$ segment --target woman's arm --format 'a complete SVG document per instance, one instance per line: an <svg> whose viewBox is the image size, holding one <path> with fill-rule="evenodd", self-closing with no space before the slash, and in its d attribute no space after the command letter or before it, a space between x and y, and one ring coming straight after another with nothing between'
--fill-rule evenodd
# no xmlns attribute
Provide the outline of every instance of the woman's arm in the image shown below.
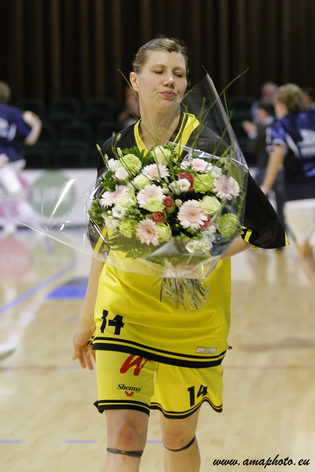
<svg viewBox="0 0 315 472"><path fill-rule="evenodd" d="M268 163L264 180L261 186L262 191L267 195L271 189L275 179L279 170L280 165L283 163L286 152L285 148L277 143L273 149L269 157Z"/></svg>
<svg viewBox="0 0 315 472"><path fill-rule="evenodd" d="M239 236L239 237L235 239L225 252L222 255L220 259L225 259L231 257L240 253L254 246L244 240Z"/></svg>
<svg viewBox="0 0 315 472"><path fill-rule="evenodd" d="M94 352L91 345L87 345L95 330L94 316L94 312L99 280L103 267L104 263L101 261L93 258L91 264L88 286L81 310L79 324L73 339L74 351L73 360L79 359L82 368L86 368L86 365L91 371L93 368L93 363L92 358L94 358Z"/></svg>
<svg viewBox="0 0 315 472"><path fill-rule="evenodd" d="M33 113L29 111L25 111L27 112L23 112L23 120L31 127L31 131L25 139L25 144L29 145L30 146L34 145L37 141L40 135L42 128L42 123L39 117Z"/></svg>

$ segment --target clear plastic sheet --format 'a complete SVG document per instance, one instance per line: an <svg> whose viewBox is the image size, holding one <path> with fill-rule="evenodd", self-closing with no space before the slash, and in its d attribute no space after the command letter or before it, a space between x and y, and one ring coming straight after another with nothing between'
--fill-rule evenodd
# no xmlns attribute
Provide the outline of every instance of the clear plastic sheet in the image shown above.
<svg viewBox="0 0 315 472"><path fill-rule="evenodd" d="M190 309L197 309L206 301L209 290L205 279L216 266L221 255L241 232L243 218L248 169L222 104L210 77L206 75L202 82L187 93L182 102L184 112L195 116L200 121L187 145L169 142L166 146L156 146L147 153L119 148L119 134L116 138L113 149L116 159L103 158L107 170L96 182L82 193L80 199L66 217L58 221L58 207L71 191L74 180L70 179L63 190L48 221L42 222L45 234L69 246L126 271L152 276L161 281L161 300L165 296L172 297L175 304L180 303ZM73 232L72 213L80 211L84 216L86 224L82 231Z"/></svg>

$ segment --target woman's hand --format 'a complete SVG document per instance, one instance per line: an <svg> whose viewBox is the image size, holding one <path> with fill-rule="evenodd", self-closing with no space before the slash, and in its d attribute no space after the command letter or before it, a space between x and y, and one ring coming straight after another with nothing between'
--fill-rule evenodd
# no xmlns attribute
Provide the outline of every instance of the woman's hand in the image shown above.
<svg viewBox="0 0 315 472"><path fill-rule="evenodd" d="M73 339L74 349L74 354L72 360L79 359L82 368L88 367L88 369L93 370L93 359L95 362L95 351L92 350L92 345L88 344L93 334L95 329L95 324L87 328L84 328L79 325Z"/></svg>

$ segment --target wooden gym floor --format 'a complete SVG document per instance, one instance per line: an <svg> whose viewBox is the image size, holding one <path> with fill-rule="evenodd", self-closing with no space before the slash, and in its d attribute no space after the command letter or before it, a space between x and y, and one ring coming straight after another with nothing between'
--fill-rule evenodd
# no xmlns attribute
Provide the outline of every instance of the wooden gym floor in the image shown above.
<svg viewBox="0 0 315 472"><path fill-rule="evenodd" d="M16 351L8 358L0 361L0 470L8 472L102 472L104 466L106 437L104 417L98 413L93 404L96 399L96 385L95 372L81 370L77 362L72 361L72 338L78 317L89 269L89 258L55 242L53 253L46 252L43 244L36 234L24 229L13 238L0 241L0 343L16 343ZM249 251L233 258L232 321L229 341L232 346L224 361L224 412L217 414L207 405L203 406L197 435L202 457L201 472L224 471L276 472L281 470L315 472L315 294L301 270L294 247L290 246L281 251ZM152 412L147 446L142 461L141 472L163 472L163 449L159 432L159 413ZM241 465L213 465L214 460L235 460ZM246 459L258 461L257 465L247 466ZM264 466L269 457L273 465Z"/></svg>

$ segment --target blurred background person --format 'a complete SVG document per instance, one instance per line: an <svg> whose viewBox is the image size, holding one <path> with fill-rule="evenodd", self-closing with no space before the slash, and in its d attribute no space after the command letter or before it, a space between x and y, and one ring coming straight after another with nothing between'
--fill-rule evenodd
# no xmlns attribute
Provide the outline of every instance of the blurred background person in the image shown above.
<svg viewBox="0 0 315 472"><path fill-rule="evenodd" d="M11 90L7 83L0 81L0 186L7 198L8 196L11 204L4 200L2 205L5 215L5 222L2 237L7 237L13 235L16 231L16 221L13 214L10 205L14 203L15 209L25 222L36 228L39 226L32 208L29 203L25 200L22 183L19 179L18 174L25 166L24 151L24 144L31 146L35 144L40 136L42 125L41 121L37 115L29 111L21 111L18 107L10 106Z"/></svg>
<svg viewBox="0 0 315 472"><path fill-rule="evenodd" d="M257 116L258 122L256 123L246 120L242 122L243 128L248 136L248 152L254 156L257 168L257 172L255 174L255 180L258 185L261 185L264 179L269 155L266 148L267 144L267 135L270 131L270 125L275 121L275 111L273 102L267 101L260 101L257 105ZM283 170L280 169L271 188L275 195L276 209L278 217L284 228L285 228L283 209L285 199L284 192L284 179Z"/></svg>
<svg viewBox="0 0 315 472"><path fill-rule="evenodd" d="M283 163L284 169L284 181L286 202L284 206L284 212L287 225L295 244L306 275L315 288L315 262L313 250L315 243L315 110L303 111L302 92L301 88L294 84L288 83L278 88L275 107L277 119L270 127L270 134L269 138L271 150L265 177L261 187L265 194L268 194Z"/></svg>
<svg viewBox="0 0 315 472"><path fill-rule="evenodd" d="M0 81L0 186L6 196L15 199L16 209L21 216L27 221L31 222L36 227L37 223L32 209L28 202L23 199L23 187L18 177L18 173L25 165L23 144L32 145L36 143L41 131L41 120L33 113L29 111L23 112L17 108L8 105L11 95L11 90L7 83ZM12 213L12 209L7 201L2 201L2 207L6 217L2 237L7 237L13 235L16 230L16 222ZM4 344L0 343L0 360L4 359L13 353L15 349L14 344Z"/></svg>
<svg viewBox="0 0 315 472"><path fill-rule="evenodd" d="M140 116L140 112L139 101L136 93L131 86L127 86L125 90L125 109L119 113L118 118L117 116L117 121L122 124L123 128L127 127L132 124L139 120Z"/></svg>
<svg viewBox="0 0 315 472"><path fill-rule="evenodd" d="M258 123L259 121L257 114L258 107L261 102L268 102L275 103L277 89L278 87L274 82L270 81L269 81L262 84L260 90L260 98L253 103L251 107L251 110L252 120L254 123Z"/></svg>
<svg viewBox="0 0 315 472"><path fill-rule="evenodd" d="M302 90L302 101L303 109L306 110L315 109L314 94L315 96L314 89L311 87L304 87L300 90Z"/></svg>

